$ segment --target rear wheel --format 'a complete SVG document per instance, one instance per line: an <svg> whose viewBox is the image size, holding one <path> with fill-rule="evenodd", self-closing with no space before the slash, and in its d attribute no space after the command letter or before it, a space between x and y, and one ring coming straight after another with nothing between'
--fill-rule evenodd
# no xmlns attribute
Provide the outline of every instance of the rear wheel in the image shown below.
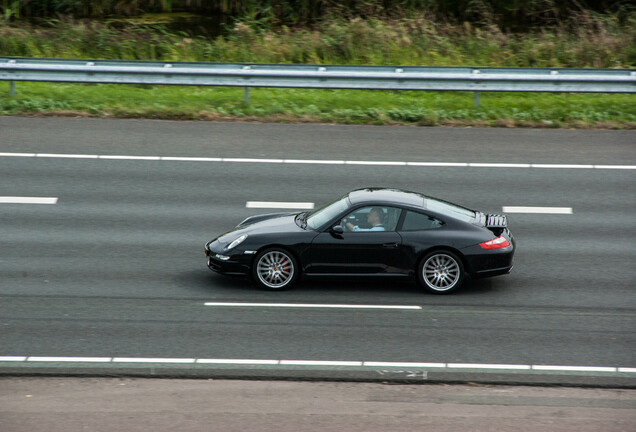
<svg viewBox="0 0 636 432"><path fill-rule="evenodd" d="M296 260L290 253L281 248L270 248L261 252L256 256L252 270L253 275L256 282L261 288L269 290L282 290L290 288L297 279L299 270Z"/></svg>
<svg viewBox="0 0 636 432"><path fill-rule="evenodd" d="M435 294L446 294L451 292L458 288L462 284L465 275L462 263L458 257L452 253L447 251L436 251L426 255L420 262L418 268L418 280L421 286L428 291Z"/></svg>

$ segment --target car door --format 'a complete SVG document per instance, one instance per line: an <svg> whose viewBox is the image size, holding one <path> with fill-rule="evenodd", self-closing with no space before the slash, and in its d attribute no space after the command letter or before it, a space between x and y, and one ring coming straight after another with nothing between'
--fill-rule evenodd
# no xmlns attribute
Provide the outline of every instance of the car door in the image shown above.
<svg viewBox="0 0 636 432"><path fill-rule="evenodd" d="M339 235L330 228L316 236L312 242L310 254L312 264L307 272L312 274L333 275L371 275L399 273L400 249L402 242L401 236L395 231L400 215L401 209L393 207L381 206L367 206L354 210L343 219L342 225L346 230ZM374 226L369 222L369 215L371 211L382 212L381 224Z"/></svg>
<svg viewBox="0 0 636 432"><path fill-rule="evenodd" d="M403 249L411 251L405 254L404 266L414 270L418 264L417 259L421 252L425 251L440 245L444 245L448 243L448 234L446 230L442 229L445 225L444 222L433 216L423 212L408 210L404 210L401 223L397 230L401 237L403 242Z"/></svg>

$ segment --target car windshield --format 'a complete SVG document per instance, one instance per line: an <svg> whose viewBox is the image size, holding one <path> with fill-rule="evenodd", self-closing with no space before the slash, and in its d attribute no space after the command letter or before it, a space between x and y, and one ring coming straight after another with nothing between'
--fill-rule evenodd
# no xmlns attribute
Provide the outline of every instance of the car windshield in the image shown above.
<svg viewBox="0 0 636 432"><path fill-rule="evenodd" d="M438 213L445 214L458 219L463 220L461 221L472 223L476 217L476 213L472 210L444 201L427 197L426 200L426 208Z"/></svg>
<svg viewBox="0 0 636 432"><path fill-rule="evenodd" d="M345 196L335 201L328 204L308 215L306 221L308 226L313 229L317 229L336 217L337 216L342 213L348 208L347 197Z"/></svg>

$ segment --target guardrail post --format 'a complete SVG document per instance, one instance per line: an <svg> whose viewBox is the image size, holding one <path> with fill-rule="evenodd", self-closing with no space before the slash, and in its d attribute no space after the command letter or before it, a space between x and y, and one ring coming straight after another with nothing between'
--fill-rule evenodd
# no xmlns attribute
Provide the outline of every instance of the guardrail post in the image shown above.
<svg viewBox="0 0 636 432"><path fill-rule="evenodd" d="M9 96L11 97L15 97L15 81L9 81Z"/></svg>
<svg viewBox="0 0 636 432"><path fill-rule="evenodd" d="M474 95L474 106L475 108L479 107L480 103L480 92L475 92Z"/></svg>
<svg viewBox="0 0 636 432"><path fill-rule="evenodd" d="M244 94L243 101L244 103L249 105L249 87L245 86L247 87L244 87ZM252 69L251 66L247 65L245 66L243 66L242 69L244 71L249 71ZM247 78L248 80L250 79L248 78Z"/></svg>

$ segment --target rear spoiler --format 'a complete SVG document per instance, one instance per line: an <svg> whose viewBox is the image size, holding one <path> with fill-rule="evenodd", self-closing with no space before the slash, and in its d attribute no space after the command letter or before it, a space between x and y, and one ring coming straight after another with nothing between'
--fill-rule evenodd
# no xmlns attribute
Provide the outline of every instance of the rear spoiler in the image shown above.
<svg viewBox="0 0 636 432"><path fill-rule="evenodd" d="M508 226L507 217L506 215L494 214L486 214L486 220L485 225L489 230L493 232L494 235L499 236L504 230Z"/></svg>

